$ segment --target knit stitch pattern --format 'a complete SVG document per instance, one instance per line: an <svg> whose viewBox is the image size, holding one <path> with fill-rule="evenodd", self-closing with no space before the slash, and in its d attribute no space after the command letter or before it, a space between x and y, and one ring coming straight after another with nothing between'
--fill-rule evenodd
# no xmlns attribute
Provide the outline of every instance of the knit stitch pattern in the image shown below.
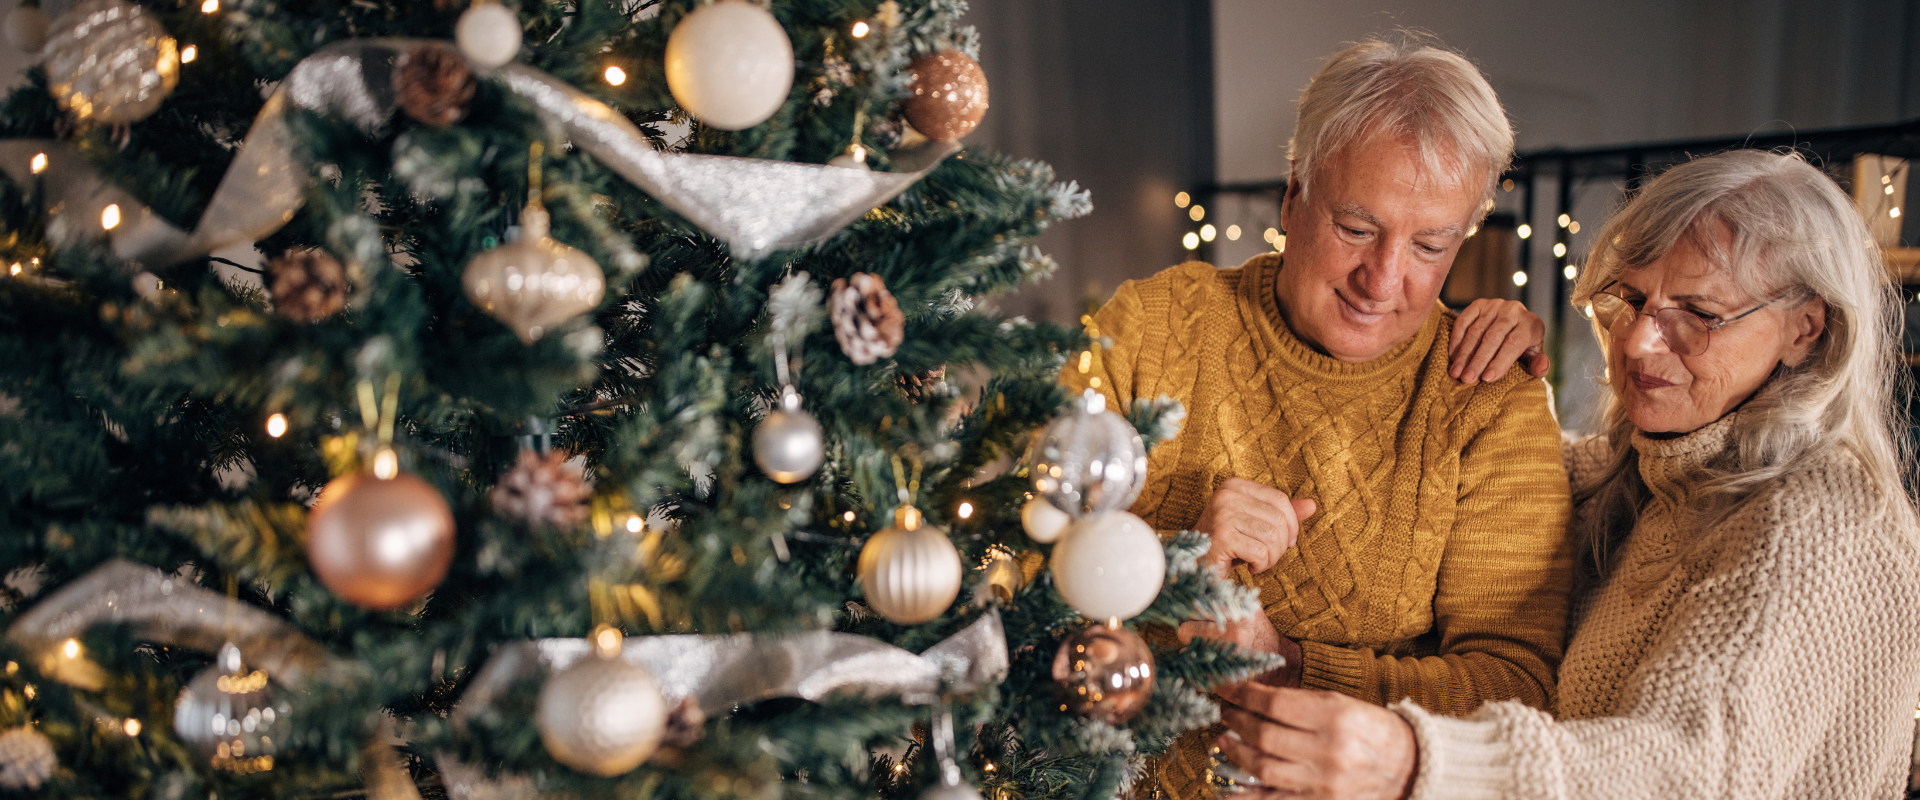
<svg viewBox="0 0 1920 800"><path fill-rule="evenodd" d="M1415 798L1899 798L1906 788L1916 698L1920 698L1920 534L1901 516L1886 513L1854 455L1837 447L1759 491L1723 521L1705 526L1689 512L1705 465L1727 447L1733 416L1681 438L1665 440L1634 436L1639 472L1652 494L1606 576L1586 602L1562 668L1556 720L1514 703L1491 704L1466 720L1439 716L1408 703L1395 708L1414 724L1421 751ZM1577 444L1569 460L1579 481L1600 464L1606 442L1596 439Z"/></svg>
<svg viewBox="0 0 1920 800"><path fill-rule="evenodd" d="M1320 510L1304 521L1299 542L1269 570L1249 577L1279 632L1303 643L1305 687L1334 690L1381 704L1409 698L1424 707L1466 714L1487 700L1509 699L1548 708L1565 631L1571 561L1564 534L1569 492L1544 384L1517 372L1497 382L1467 386L1447 375L1447 342L1453 315L1437 305L1416 336L1373 361L1347 364L1317 352L1293 334L1279 313L1274 278L1285 262L1274 253L1226 270L1193 261L1124 285L1093 318L1099 334L1112 342L1084 372L1070 364L1062 381L1076 389L1092 386L1111 404L1170 395L1189 411L1181 434L1152 452L1146 488L1132 510L1163 532L1192 528L1216 487L1228 477L1246 478L1317 502ZM1184 738L1162 784L1179 799L1205 795L1204 734Z"/></svg>

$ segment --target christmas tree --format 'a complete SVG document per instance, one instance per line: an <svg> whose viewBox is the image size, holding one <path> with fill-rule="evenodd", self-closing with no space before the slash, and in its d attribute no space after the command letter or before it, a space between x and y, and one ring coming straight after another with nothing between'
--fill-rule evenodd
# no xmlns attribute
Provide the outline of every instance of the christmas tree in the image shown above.
<svg viewBox="0 0 1920 800"><path fill-rule="evenodd" d="M461 2L91 1L8 19L9 40L41 59L0 113L0 492L0 564L10 570L0 628L0 792L52 797L870 797L1113 797L1180 733L1218 718L1203 691L1276 665L1225 644L1143 642L1136 627L1253 614L1253 597L1196 566L1207 540L1190 532L1161 539L1125 513L1151 445L1178 427L1180 409L1164 402L1108 411L1064 395L1056 376L1100 357L1097 333L992 316L978 302L1050 271L1033 241L1046 226L1087 213L1088 198L1045 166L957 145L985 111L987 88L959 0ZM258 249L263 273L211 253L236 245Z"/></svg>

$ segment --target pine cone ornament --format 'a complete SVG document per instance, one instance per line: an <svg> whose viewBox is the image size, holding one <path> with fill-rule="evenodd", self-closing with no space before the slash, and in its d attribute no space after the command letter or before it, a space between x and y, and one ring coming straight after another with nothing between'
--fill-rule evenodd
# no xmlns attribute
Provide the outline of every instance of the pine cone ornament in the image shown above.
<svg viewBox="0 0 1920 800"><path fill-rule="evenodd" d="M404 54L396 61L393 73L393 88L398 105L407 116L423 124L435 126L451 125L463 117L476 91L477 83L465 59L458 54L439 47L420 46Z"/></svg>
<svg viewBox="0 0 1920 800"><path fill-rule="evenodd" d="M945 367L939 366L918 375L900 374L896 376L897 385L910 402L919 403L927 400L930 392L937 391L944 383Z"/></svg>
<svg viewBox="0 0 1920 800"><path fill-rule="evenodd" d="M35 789L52 776L57 766L57 758L51 742L42 734L30 727L22 726L0 733L0 789L18 791Z"/></svg>
<svg viewBox="0 0 1920 800"><path fill-rule="evenodd" d="M904 339L904 316L895 300L879 276L866 273L856 273L848 278L836 279L831 286L829 305L836 338L845 354L855 365L869 365L880 359L892 356Z"/></svg>
<svg viewBox="0 0 1920 800"><path fill-rule="evenodd" d="M270 291L276 312L285 317L302 322L317 322L342 310L346 305L348 290L344 269L339 262L322 250L307 248L289 250L268 264Z"/></svg>
<svg viewBox="0 0 1920 800"><path fill-rule="evenodd" d="M545 525L562 528L574 527L584 522L591 512L588 503L590 492L580 465L569 462L566 452L554 450L542 455L523 449L512 469L502 477L490 494L495 514L530 525Z"/></svg>

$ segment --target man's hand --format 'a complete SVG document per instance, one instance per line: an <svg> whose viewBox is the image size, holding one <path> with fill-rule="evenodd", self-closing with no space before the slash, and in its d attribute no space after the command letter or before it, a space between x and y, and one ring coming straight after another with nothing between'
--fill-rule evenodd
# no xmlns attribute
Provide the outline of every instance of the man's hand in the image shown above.
<svg viewBox="0 0 1920 800"><path fill-rule="evenodd" d="M1260 573L1270 568L1298 539L1301 520L1315 513L1318 504L1311 500L1294 500L1278 489L1240 478L1227 478L1208 501L1194 529L1210 534L1213 544L1201 563L1224 573L1234 560L1245 562L1252 573Z"/></svg>
<svg viewBox="0 0 1920 800"><path fill-rule="evenodd" d="M1408 795L1417 767L1417 743L1409 724L1392 711L1333 692L1279 688L1248 682L1221 689L1218 694L1231 705L1223 709L1222 718L1232 732L1215 740L1228 760L1260 780L1264 788L1248 794L1258 798L1299 797L1362 800L1398 800Z"/></svg>
<svg viewBox="0 0 1920 800"><path fill-rule="evenodd" d="M1449 375L1467 384L1500 380L1518 361L1533 377L1545 377L1552 363L1543 351L1545 326L1543 321L1518 301L1487 299L1473 301L1453 324L1449 347Z"/></svg>
<svg viewBox="0 0 1920 800"><path fill-rule="evenodd" d="M1181 624L1177 630L1178 639L1184 645L1196 638L1204 638L1232 643L1248 649L1278 654L1287 662L1279 668L1250 679L1270 686L1285 687L1299 687L1304 673L1303 649L1299 643L1280 634L1268 616L1260 613L1246 619L1221 624L1205 620L1188 621Z"/></svg>

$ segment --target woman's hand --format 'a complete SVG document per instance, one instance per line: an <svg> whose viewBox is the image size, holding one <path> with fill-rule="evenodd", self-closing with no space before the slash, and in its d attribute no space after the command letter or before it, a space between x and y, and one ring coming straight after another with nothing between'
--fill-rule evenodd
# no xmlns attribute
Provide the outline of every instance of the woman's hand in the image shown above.
<svg viewBox="0 0 1920 800"><path fill-rule="evenodd" d="M1545 326L1543 321L1518 301L1487 299L1473 301L1459 316L1452 327L1449 348L1449 375L1467 384L1500 380L1519 361L1533 377L1544 377L1550 369L1550 359L1543 352Z"/></svg>
<svg viewBox="0 0 1920 800"><path fill-rule="evenodd" d="M1232 732L1215 741L1229 761L1259 779L1264 787L1249 794L1260 797L1342 798L1346 800L1400 800L1410 792L1417 765L1417 745L1411 728L1397 713L1333 692L1278 688L1248 682L1222 689L1217 694L1230 703L1221 716Z"/></svg>

